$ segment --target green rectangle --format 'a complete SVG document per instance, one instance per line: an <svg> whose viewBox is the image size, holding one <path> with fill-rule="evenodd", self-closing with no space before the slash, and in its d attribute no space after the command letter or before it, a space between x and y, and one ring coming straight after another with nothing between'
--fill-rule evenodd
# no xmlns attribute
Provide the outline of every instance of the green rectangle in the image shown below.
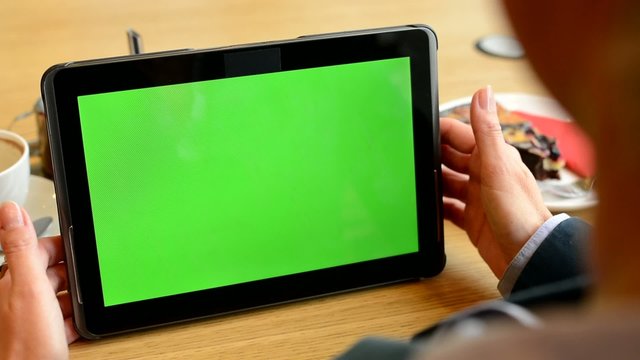
<svg viewBox="0 0 640 360"><path fill-rule="evenodd" d="M416 252L418 247L410 68L409 58L391 59L106 93L78 97L87 170L105 306L114 305Z"/></svg>

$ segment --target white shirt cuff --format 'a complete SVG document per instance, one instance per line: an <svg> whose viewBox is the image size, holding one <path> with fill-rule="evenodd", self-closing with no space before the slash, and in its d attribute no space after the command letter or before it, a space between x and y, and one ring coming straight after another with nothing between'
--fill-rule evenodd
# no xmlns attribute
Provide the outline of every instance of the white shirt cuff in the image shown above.
<svg viewBox="0 0 640 360"><path fill-rule="evenodd" d="M538 228L538 229L519 251L509 265L498 285L498 290L505 298L510 294L515 284L521 273L540 245L555 228L558 224L571 217L565 213L561 213L554 216L549 219Z"/></svg>

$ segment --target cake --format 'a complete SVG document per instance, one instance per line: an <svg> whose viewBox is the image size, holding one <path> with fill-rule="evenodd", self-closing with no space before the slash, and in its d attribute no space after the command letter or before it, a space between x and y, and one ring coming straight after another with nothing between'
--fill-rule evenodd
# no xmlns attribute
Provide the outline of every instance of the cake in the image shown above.
<svg viewBox="0 0 640 360"><path fill-rule="evenodd" d="M554 179L560 179L559 171L564 167L565 163L561 156L560 152L556 143L556 139L550 136L542 134L527 121L516 114L507 110L498 104L498 115L505 141L517 149L524 163L529 169L537 180ZM470 122L470 105L462 105L442 112L439 116L454 118L466 123Z"/></svg>

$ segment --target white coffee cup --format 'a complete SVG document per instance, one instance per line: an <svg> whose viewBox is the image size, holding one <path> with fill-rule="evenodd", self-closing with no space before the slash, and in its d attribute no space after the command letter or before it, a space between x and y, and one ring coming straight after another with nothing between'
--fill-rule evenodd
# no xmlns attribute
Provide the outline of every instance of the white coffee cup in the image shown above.
<svg viewBox="0 0 640 360"><path fill-rule="evenodd" d="M19 135L13 132L5 130L0 130L0 203L6 201L13 201L22 206L25 202L28 194L30 169L29 148L27 141Z"/></svg>

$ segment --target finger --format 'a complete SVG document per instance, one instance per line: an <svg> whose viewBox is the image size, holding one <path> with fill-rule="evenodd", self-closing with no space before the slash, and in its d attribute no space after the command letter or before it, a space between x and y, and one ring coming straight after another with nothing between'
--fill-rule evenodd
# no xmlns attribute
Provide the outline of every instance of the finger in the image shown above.
<svg viewBox="0 0 640 360"><path fill-rule="evenodd" d="M446 118L440 118L440 125L441 143L449 145L458 151L464 153L471 153L475 146L475 141L473 132L470 126L456 119Z"/></svg>
<svg viewBox="0 0 640 360"><path fill-rule="evenodd" d="M448 198L444 197L443 200L443 206L444 214L445 218L449 220L459 227L464 229L464 220L465 204L460 201L456 199Z"/></svg>
<svg viewBox="0 0 640 360"><path fill-rule="evenodd" d="M39 251L36 234L28 214L14 202L6 202L0 206L0 240L11 275L14 284L29 284L44 274L45 265L42 263Z"/></svg>
<svg viewBox="0 0 640 360"><path fill-rule="evenodd" d="M469 163L471 155L460 152L448 145L443 145L441 148L442 163L449 168L457 172L467 174L469 173Z"/></svg>
<svg viewBox="0 0 640 360"><path fill-rule="evenodd" d="M77 340L80 337L75 329L72 318L65 318L64 320L65 336L66 334L67 343L70 344Z"/></svg>
<svg viewBox="0 0 640 360"><path fill-rule="evenodd" d="M72 316L73 312L72 302L71 299L70 293L65 291L66 292L62 292L57 295L57 299L64 319Z"/></svg>
<svg viewBox="0 0 640 360"><path fill-rule="evenodd" d="M59 236L47 237L40 238L38 242L41 250L41 255L44 259L43 261L49 266L57 264L64 261L65 257L62 237L58 235Z"/></svg>
<svg viewBox="0 0 640 360"><path fill-rule="evenodd" d="M471 124L477 147L483 157L494 159L499 159L505 142L497 115L496 104L491 87L487 87L476 92L472 98L471 109Z"/></svg>
<svg viewBox="0 0 640 360"><path fill-rule="evenodd" d="M443 192L444 196L457 199L463 202L466 202L468 192L468 188L469 180L468 176L458 173L447 168L443 166L442 170L443 180Z"/></svg>
<svg viewBox="0 0 640 360"><path fill-rule="evenodd" d="M67 289L68 284L67 283L67 275L65 266L62 262L58 264L50 267L46 270L49 281L55 293L62 291Z"/></svg>

